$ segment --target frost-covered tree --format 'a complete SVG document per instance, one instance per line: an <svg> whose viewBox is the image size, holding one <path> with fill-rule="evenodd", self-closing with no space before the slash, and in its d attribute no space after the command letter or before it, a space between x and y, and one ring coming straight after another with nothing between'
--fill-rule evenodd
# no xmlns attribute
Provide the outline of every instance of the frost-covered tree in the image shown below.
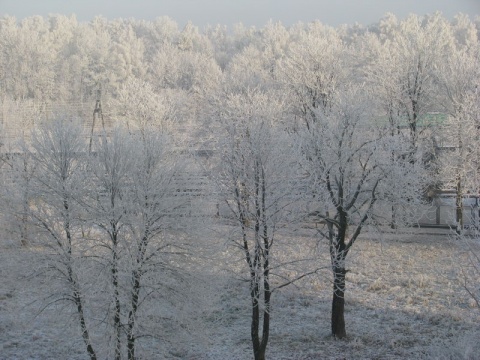
<svg viewBox="0 0 480 360"><path fill-rule="evenodd" d="M347 49L334 29L316 22L311 24L305 29L300 28L297 32L291 35L293 40L285 56L280 62L277 75L278 81L286 87L290 100L292 113L300 119L301 126L312 127L316 120L317 109L326 110L332 105L338 86L346 81L349 70Z"/></svg>
<svg viewBox="0 0 480 360"><path fill-rule="evenodd" d="M182 266L188 253L188 248L184 241L185 235L185 222L180 220L185 217L188 198L177 196L179 188L176 179L181 169L176 158L171 152L170 143L166 135L161 135L154 127L141 132L136 133L133 139L135 146L133 150L134 164L129 192L126 196L133 208L129 212L129 218L128 222L132 233L128 246L131 282L128 287L130 292L126 307L128 311L126 325L128 359L135 359L136 340L148 334L148 325L144 316L146 306L153 306L152 297L162 294L171 287L175 288L175 284L186 284L186 273ZM186 288L178 291L178 299L172 291L171 301L173 305L182 302L181 297Z"/></svg>
<svg viewBox="0 0 480 360"><path fill-rule="evenodd" d="M191 93L202 92L216 86L221 77L221 72L213 57L209 54L205 54L198 52L183 50L173 44L164 44L159 48L152 61L150 70L153 77L152 82L157 90L162 88L183 90Z"/></svg>
<svg viewBox="0 0 480 360"><path fill-rule="evenodd" d="M34 244L41 247L45 254L40 274L52 275L51 292L48 297L46 307L61 302L70 303L76 315L76 324L80 329L87 353L91 360L98 358L91 337L92 320L89 321L85 307L85 290L84 275L86 254L91 244L82 236L83 214L83 203L87 191L85 177L85 142L81 134L82 130L78 123L59 118L47 126L33 133L31 146L24 149L29 158L37 164L30 186L33 195L26 210L29 222L35 231Z"/></svg>
<svg viewBox="0 0 480 360"><path fill-rule="evenodd" d="M135 131L137 130L144 131L153 129L164 132L171 129L174 116L174 112L173 105L154 91L150 83L134 78L132 78L122 84L118 92L118 96L114 103L113 108L118 112L116 116L119 122L126 123L126 127Z"/></svg>
<svg viewBox="0 0 480 360"><path fill-rule="evenodd" d="M480 97L478 87L480 83L479 60L479 46L477 42L477 45L457 50L438 69L437 78L444 96L443 109L448 116L447 121L443 128L443 142L450 151L443 151L439 156L440 174L443 184L448 188L454 188L456 192L456 215L457 231L462 231L464 223L463 214L463 197L467 194L477 194L479 189L480 165L478 161L480 148L478 141L480 121L480 110L479 105Z"/></svg>
<svg viewBox="0 0 480 360"><path fill-rule="evenodd" d="M268 58L266 54L253 45L250 45L234 56L230 62L227 68L226 76L230 89L239 92L244 91L247 87L258 88L263 88L265 91L272 90L273 86L273 75L270 68Z"/></svg>
<svg viewBox="0 0 480 360"><path fill-rule="evenodd" d="M4 160L11 173L16 185L16 190L11 192L7 190L5 196L7 202L11 202L12 206L7 206L5 212L14 217L15 221L10 222L12 226L11 230L20 234L22 244L26 245L29 239L28 228L28 211L30 199L33 195L31 185L34 175L36 167L36 163L25 149L30 144L32 132L41 119L42 108L34 99L12 101L14 100L4 98L3 105L4 112L2 138L2 149L4 152Z"/></svg>
<svg viewBox="0 0 480 360"><path fill-rule="evenodd" d="M89 214L93 224L102 230L102 235L98 242L98 253L103 250L100 258L104 265L106 273L111 277L108 281L111 303L108 308L109 317L108 321L112 321L112 332L111 336L113 340L114 358L119 360L121 356L123 335L121 313L122 313L120 293L121 291L120 268L123 246L127 242L128 226L126 219L129 208L129 203L126 197L130 185L129 178L134 160L125 149L130 145L119 129L110 137L102 136L95 146L94 155L89 163L89 171L92 176L92 196Z"/></svg>
<svg viewBox="0 0 480 360"><path fill-rule="evenodd" d="M142 39L145 47L145 56L148 62L150 62L152 58L157 52L159 47L168 44L173 44L178 42L179 33L178 24L173 20L166 16L156 18L152 21L140 20L134 21L133 26L138 37Z"/></svg>
<svg viewBox="0 0 480 360"><path fill-rule="evenodd" d="M425 116L428 112L438 111L438 88L435 83L434 78L435 69L448 55L452 50L452 39L448 23L439 13L424 19L414 14L397 24L392 19L392 39L382 40L382 47L379 54L375 57L373 69L367 70L368 74L367 79L377 89L381 103L390 121L397 129L406 127L413 153L417 151L420 145L422 132L426 129Z"/></svg>
<svg viewBox="0 0 480 360"><path fill-rule="evenodd" d="M44 289L47 295L45 307L62 303L72 304L70 313L74 316L88 355L92 359L103 357L135 359L146 352L142 342L146 337L162 338L161 329L164 325L152 320L152 313L170 309L170 322L180 323L174 309L185 309L191 286L188 257L192 254L186 231L186 216L190 200L178 181L181 168L167 135L147 125L141 130L118 129L111 134L97 139L92 151L88 151L87 139L79 122L62 117L52 122L39 126L23 149L25 155L15 155L12 161L19 162L21 168L23 157L36 166L30 175L28 191L16 188L25 186L22 172L14 172L13 187L8 192L20 195L20 219L28 223L28 234L40 265L37 276L49 276L49 286ZM22 199L25 192L28 196L25 207ZM157 306L161 300L162 310Z"/></svg>
<svg viewBox="0 0 480 360"><path fill-rule="evenodd" d="M144 59L145 48L142 39L138 38L133 28L132 21L128 20L118 19L113 21L109 22L109 31L112 35L112 44L109 50L111 54L111 58L109 64L110 69L115 75L115 80L118 84L117 87L132 77L143 79L145 76L147 68Z"/></svg>
<svg viewBox="0 0 480 360"><path fill-rule="evenodd" d="M457 49L462 48L469 48L474 47L478 45L478 37L477 30L473 21L465 14L459 14L456 15L451 23L452 32L455 39L457 45Z"/></svg>
<svg viewBox="0 0 480 360"><path fill-rule="evenodd" d="M188 211L188 197L178 195L180 190L176 181L179 172L176 157L167 136L153 127L146 126L140 131L117 128L111 135L100 137L93 147L89 162L90 185L93 191L87 201L88 217L86 221L96 229L95 247L100 283L104 283L109 295L104 297L103 315L107 317L106 329L112 340L110 356L120 359L125 351L129 360L139 355L139 340L151 336L155 338L160 325L151 321L148 314L158 307L154 304L162 298L162 305L167 308L174 303L178 307L185 303L188 286L186 266L183 262L189 250L185 240L185 216Z"/></svg>
<svg viewBox="0 0 480 360"><path fill-rule="evenodd" d="M20 24L15 23L15 18L6 17L2 19L1 25L2 31L0 38L1 55L0 66L3 70L1 76L2 90L16 100L25 99L35 99L40 102L51 101L55 94L55 88L54 67L57 54L51 46L48 23L40 15L23 19Z"/></svg>
<svg viewBox="0 0 480 360"><path fill-rule="evenodd" d="M233 55L234 51L233 44L233 40L228 31L227 26L223 25L218 25L214 26L207 26L206 31L206 35L212 44L214 57L217 63L223 71Z"/></svg>
<svg viewBox="0 0 480 360"><path fill-rule="evenodd" d="M346 334L344 314L345 298L345 279L347 272L347 256L364 228L367 224L387 222L381 211L374 211L382 205L382 200L396 201L396 205L409 202L412 207L418 198L418 184L421 177L417 177L416 165L409 161L408 148L401 138L387 137L388 129L377 125L369 97L365 95L366 89L362 87L351 86L340 92L328 111L318 111L315 115L317 121L300 133L304 157L303 166L309 181L309 214L319 218L327 227L318 231L319 238L327 240L330 254L333 279L333 292L331 324L332 335L338 338L344 338Z"/></svg>
<svg viewBox="0 0 480 360"><path fill-rule="evenodd" d="M234 223L229 243L239 250L245 266L242 271L246 276L250 285L251 317L251 338L255 360L264 360L270 333L272 308L271 303L272 294L277 290L315 271L305 271L307 257L302 253L292 251L285 260L278 254L289 246L282 239L282 235L292 218L293 204L296 200L294 195L296 162L294 144L281 127L282 105L258 89L251 89L241 94L229 93L224 95L217 107L217 126L216 135L221 134L218 147L219 164L212 169L212 177L218 188L220 204L228 208L228 216ZM300 274L295 278L291 278L283 271L290 266L293 272L294 264L303 264L305 272ZM233 269L235 261L229 264Z"/></svg>

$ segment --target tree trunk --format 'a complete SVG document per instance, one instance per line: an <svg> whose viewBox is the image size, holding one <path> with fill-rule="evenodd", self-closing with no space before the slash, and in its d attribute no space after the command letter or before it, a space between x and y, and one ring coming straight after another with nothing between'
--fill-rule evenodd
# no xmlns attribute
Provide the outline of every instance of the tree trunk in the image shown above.
<svg viewBox="0 0 480 360"><path fill-rule="evenodd" d="M397 228L396 219L396 207L392 205L391 209L392 211L392 218L391 223L390 225L391 229L395 229Z"/></svg>
<svg viewBox="0 0 480 360"><path fill-rule="evenodd" d="M258 298L259 294L259 287L258 280L254 271L251 274L251 283L252 281L251 288L252 286L251 292L252 308L251 331L251 336L253 348L254 356L255 360L259 360L263 358L260 357L261 353L261 344L259 336L260 315Z"/></svg>
<svg viewBox="0 0 480 360"><path fill-rule="evenodd" d="M118 251L117 247L118 243L116 225L112 224L113 231L111 235L112 245L112 259L111 270L113 290L113 298L114 306L113 321L115 336L115 357L114 355L115 360L121 360L121 326L122 328L121 319L121 312L119 288L118 273Z"/></svg>
<svg viewBox="0 0 480 360"><path fill-rule="evenodd" d="M338 234L333 234L333 226L331 222L329 225L329 232L330 252L332 265L333 279L334 277L333 289L332 310L331 319L332 335L336 338L342 339L346 337L344 314L344 309L345 277L346 273L345 264L345 260L347 252L345 242L348 226L348 221L347 214L340 206L338 209ZM343 196L343 188L340 188L339 196Z"/></svg>
<svg viewBox="0 0 480 360"><path fill-rule="evenodd" d="M78 290L74 290L74 294L73 295L75 304L77 305L77 314L78 314L82 332L82 337L86 346L89 356L91 360L97 360L96 354L92 346L88 329L86 325L83 308L82 300ZM73 285L76 286L75 282Z"/></svg>
<svg viewBox="0 0 480 360"><path fill-rule="evenodd" d="M260 280L256 273L252 271L251 276L251 287L252 285L251 293L252 307L251 330L251 336L255 360L265 360L265 353L268 341L269 333L269 323L270 319L269 312L270 296L271 294L269 288L264 290L265 310L263 310L263 322L262 337L260 337L260 309L259 305L260 289ZM259 253L256 256L258 261Z"/></svg>
<svg viewBox="0 0 480 360"><path fill-rule="evenodd" d="M132 272L132 279L133 285L130 303L131 309L128 315L127 336L127 342L128 360L135 360L135 336L134 331L136 319L136 315L139 305L139 296L141 288L141 282L142 272L140 268L143 263L146 249L148 243L149 225L147 227L141 241L138 246L137 253L137 257L136 264L137 268Z"/></svg>
<svg viewBox="0 0 480 360"><path fill-rule="evenodd" d="M258 300L254 300L255 304L252 310L252 326L251 331L253 347L254 357L255 360L265 360L266 342L260 340L259 328L260 326L260 313L258 304Z"/></svg>
<svg viewBox="0 0 480 360"><path fill-rule="evenodd" d="M96 360L97 358L96 354L91 343L90 336L86 323L83 307L82 297L80 292L79 285L75 277L74 278L73 270L70 264L67 265L68 276L68 280L72 288L72 294L73 300L77 308L77 313L82 333L82 337L86 347L88 353L91 360Z"/></svg>
<svg viewBox="0 0 480 360"><path fill-rule="evenodd" d="M332 335L336 338L341 339L346 337L345 321L344 316L344 310L345 300L344 296L345 290L345 277L346 271L344 267L338 266L333 267L334 277L333 293L332 308L331 321Z"/></svg>
<svg viewBox="0 0 480 360"><path fill-rule="evenodd" d="M265 352L266 348L264 347L259 347L256 352L254 350L254 359L257 360L265 360Z"/></svg>
<svg viewBox="0 0 480 360"><path fill-rule="evenodd" d="M95 360L98 359L91 343L90 336L86 323L81 292L80 291L80 286L74 274L74 271L72 267L73 262L72 255L72 236L70 228L70 214L68 198L64 194L63 206L65 211L64 230L66 235L67 241L66 245L67 249L67 266L68 280L72 288L72 294L73 300L76 306L82 332L82 337L86 346L89 356L91 360ZM66 192L64 187L63 191Z"/></svg>
<svg viewBox="0 0 480 360"><path fill-rule="evenodd" d="M269 290L265 290L265 309L263 313L263 321L262 340L259 347L257 354L255 356L255 360L265 360L265 354L268 342L269 336L269 332L270 316L269 312L270 298L270 294Z"/></svg>
<svg viewBox="0 0 480 360"><path fill-rule="evenodd" d="M462 185L460 176L457 176L456 193L456 230L457 234L461 234L463 230L463 224L464 226L463 217L463 206Z"/></svg>
<svg viewBox="0 0 480 360"><path fill-rule="evenodd" d="M22 217L21 224L21 244L23 247L27 246L29 242L28 239L28 225L27 227L28 219L27 213L28 209L28 200L27 200L25 201L24 201Z"/></svg>
<svg viewBox="0 0 480 360"><path fill-rule="evenodd" d="M23 190L23 209L21 221L21 246L27 246L29 241L28 240L28 222L29 200L29 185L30 181L28 171L28 166L26 156L23 160L24 162L24 168L23 168L25 179L25 186Z"/></svg>
<svg viewBox="0 0 480 360"><path fill-rule="evenodd" d="M140 276L139 272L135 271L133 275L134 286L132 292L131 305L132 307L130 311L128 316L127 335L127 344L128 360L135 360L135 340L134 329L136 314L138 307L139 296L140 288Z"/></svg>
<svg viewBox="0 0 480 360"><path fill-rule="evenodd" d="M120 360L121 358L120 352L121 348L121 323L120 312L121 312L119 296L119 289L117 263L116 253L114 253L113 263L111 271L112 275L112 281L114 289L114 322L115 338L116 336L115 343L115 360Z"/></svg>

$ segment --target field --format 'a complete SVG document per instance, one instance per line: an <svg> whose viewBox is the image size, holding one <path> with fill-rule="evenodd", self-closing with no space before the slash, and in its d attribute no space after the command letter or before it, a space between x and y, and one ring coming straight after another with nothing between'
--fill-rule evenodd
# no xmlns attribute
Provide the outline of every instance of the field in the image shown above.
<svg viewBox="0 0 480 360"><path fill-rule="evenodd" d="M329 317L331 288L328 271L284 289L273 296L271 334L267 352L267 359L480 359L480 311L462 288L456 272L463 260L458 253L455 240L446 233L437 230L409 229L395 234L367 233L355 244L348 267L351 271L347 274L346 317L348 339L339 341L331 338ZM39 306L34 300L48 292L49 279L29 278L36 260L34 249L22 248L14 241L5 241L1 243L0 260L2 282L0 286L0 359L87 359L77 330L69 324L68 311L59 307L50 307L38 315ZM189 359L252 359L250 337L248 285L219 268L211 268L208 276L216 278L216 293L209 298L209 303L198 316L197 327L190 327L184 341L174 341L175 335L165 330L163 342L142 343L144 358Z"/></svg>

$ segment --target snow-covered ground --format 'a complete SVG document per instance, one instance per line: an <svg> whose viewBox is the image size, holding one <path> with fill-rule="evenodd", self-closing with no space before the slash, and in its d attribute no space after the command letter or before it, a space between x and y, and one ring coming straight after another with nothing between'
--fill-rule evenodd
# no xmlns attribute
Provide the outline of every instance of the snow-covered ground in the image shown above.
<svg viewBox="0 0 480 360"><path fill-rule="evenodd" d="M457 253L453 238L430 230L412 230L398 234L365 234L354 246L347 276L346 309L347 339L339 341L330 337L330 302L331 290L328 271L273 294L271 334L267 352L267 359L480 359L480 313L455 279L454 271L461 258L454 258ZM35 251L19 247L14 241L2 241L0 248L0 359L87 359L83 344L75 326L70 326L73 321L61 308L50 307L38 315L38 306L35 300L48 293L49 279L36 278L34 282L29 276L35 267ZM143 342L141 355L147 359L253 359L249 334L250 329L248 284L237 279L228 273L210 269L219 286L210 306L202 312L199 328L189 328L190 340L182 342L169 340L176 335L165 331L165 341Z"/></svg>

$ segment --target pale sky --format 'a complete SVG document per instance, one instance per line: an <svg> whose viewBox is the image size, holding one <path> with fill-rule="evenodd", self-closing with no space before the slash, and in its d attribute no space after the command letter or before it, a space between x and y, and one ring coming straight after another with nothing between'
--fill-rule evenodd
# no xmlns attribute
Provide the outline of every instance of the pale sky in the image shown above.
<svg viewBox="0 0 480 360"><path fill-rule="evenodd" d="M26 17L34 15L63 14L67 15L76 14L78 21L90 21L95 15L101 15L109 19L120 18L133 18L151 20L161 16L169 16L183 27L189 20L201 29L208 25L222 24L229 27L240 22L248 26L262 27L270 20L282 22L286 27L300 21L305 23L315 20L333 26L358 23L366 25L376 22L387 12L391 12L401 19L412 13L423 15L439 11L449 19L460 12L470 15L472 19L480 14L480 0L134 0L0 0L0 16L8 14L20 20Z"/></svg>

